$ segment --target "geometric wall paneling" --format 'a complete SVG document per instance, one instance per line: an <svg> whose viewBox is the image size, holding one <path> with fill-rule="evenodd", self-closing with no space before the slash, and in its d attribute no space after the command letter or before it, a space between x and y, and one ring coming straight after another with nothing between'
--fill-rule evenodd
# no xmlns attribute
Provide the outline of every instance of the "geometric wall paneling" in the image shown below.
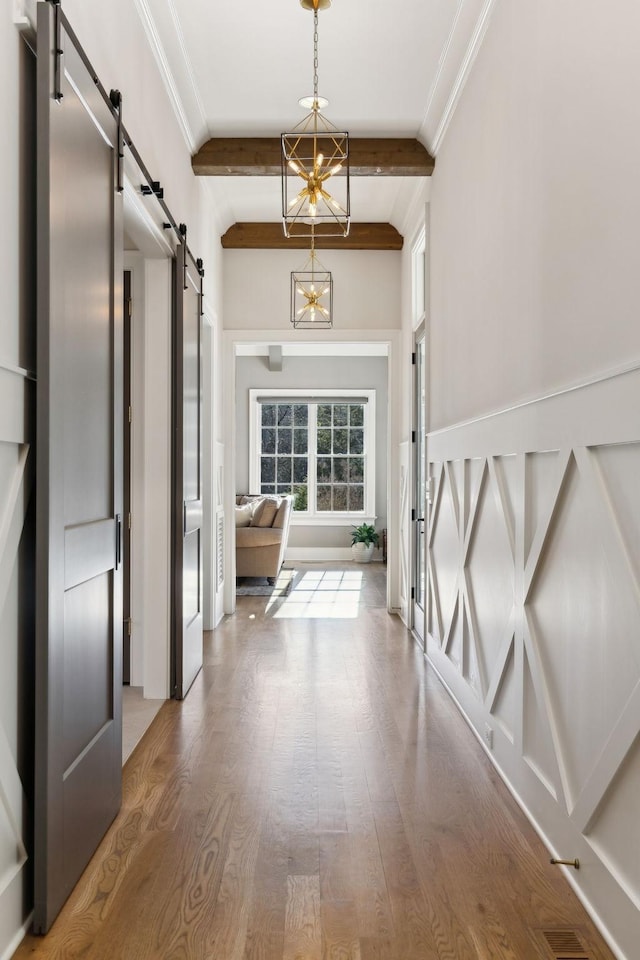
<svg viewBox="0 0 640 960"><path fill-rule="evenodd" d="M455 614L443 639L443 649L475 691L482 697L486 688L483 663L477 651L477 627L473 602L470 595L468 577L468 558L485 475L485 461L449 461L445 465L445 474L449 487L450 498L456 522L455 541L451 554L458 557L454 589L454 602Z"/></svg>
<svg viewBox="0 0 640 960"><path fill-rule="evenodd" d="M540 702L529 663L528 656L525 651L523 667L523 747L522 754L525 761L553 797L557 800L558 766L547 712L548 704Z"/></svg>
<svg viewBox="0 0 640 960"><path fill-rule="evenodd" d="M470 545L470 550L466 558L470 605L475 614L476 638L483 677L490 676L512 616L514 597L514 558L510 521L506 518L501 493L496 490L496 470L490 465L487 470L473 514L470 519L466 540ZM484 689L489 687L485 680ZM513 635L512 625L509 632Z"/></svg>
<svg viewBox="0 0 640 960"><path fill-rule="evenodd" d="M473 608L473 602L467 589L465 596L465 601L463 606L465 627L464 634L464 653L462 674L480 701L484 699L486 687L486 673L484 665L479 659L478 636L477 625Z"/></svg>
<svg viewBox="0 0 640 960"><path fill-rule="evenodd" d="M523 518L525 546L524 592L523 601L527 602L551 528L552 522L567 474L569 462L572 458L570 449L551 454L546 452L541 455L540 462L537 454L527 454L526 459L525 482L525 509ZM544 477L544 484L540 483L540 477ZM540 464L544 464L544 470L540 470Z"/></svg>
<svg viewBox="0 0 640 960"><path fill-rule="evenodd" d="M462 529L463 553L459 578L459 606L463 610L466 625L464 654L462 674L480 698L484 698L487 686L485 661L479 648L479 634L476 607L470 581L470 560L476 534L476 522L485 487L486 463L485 459L473 459L459 463L464 472L464 497L462 515L464 519L464 524Z"/></svg>
<svg viewBox="0 0 640 960"><path fill-rule="evenodd" d="M427 539L427 589L429 598L427 616L427 632L441 645L444 632L438 574L435 563L434 544L434 536L437 526L444 475L443 465L433 463L428 466L433 487L432 502L429 508L429 521L428 528L425 532Z"/></svg>
<svg viewBox="0 0 640 960"><path fill-rule="evenodd" d="M613 780L593 820L589 833L588 840L596 852L610 862L630 898L634 901L636 908L640 911L640 829L631 832L623 827L630 822L638 823L638 812L640 792L640 737L638 735L626 759Z"/></svg>
<svg viewBox="0 0 640 960"><path fill-rule="evenodd" d="M439 640L444 647L450 632L458 601L457 589L460 546L458 511L458 500L452 488L452 476L449 464L445 464L440 482L437 499L432 512L432 526L431 551L437 575L436 597L440 613L442 629Z"/></svg>
<svg viewBox="0 0 640 960"><path fill-rule="evenodd" d="M521 694L518 688L518 679L516 675L513 636L513 631L507 642L507 656L503 663L502 670L496 674L497 682L495 692L489 691L491 698L489 706L490 713L504 734L510 742L514 743Z"/></svg>
<svg viewBox="0 0 640 960"><path fill-rule="evenodd" d="M640 680L636 685L629 699L623 706L618 719L583 788L571 814L572 820L582 833L589 834L596 819L602 815L606 806L613 807L612 788L620 786L623 769L637 769L631 765L627 767L631 754L637 749L640 727ZM636 823L637 821L638 793L635 797ZM640 884L640 873L637 880Z"/></svg>
<svg viewBox="0 0 640 960"><path fill-rule="evenodd" d="M526 468L525 487L525 550L528 555L536 530L543 519L544 506L550 502L557 474L558 451L545 451L525 455Z"/></svg>
<svg viewBox="0 0 640 960"><path fill-rule="evenodd" d="M523 509L522 498L522 486L519 475L520 458L515 456L501 456L488 458L488 464L494 496L499 498L498 507L501 511L505 521L514 557L515 557L515 538L516 516L521 514Z"/></svg>
<svg viewBox="0 0 640 960"><path fill-rule="evenodd" d="M537 726L546 726L553 748L555 770L541 779L547 787L549 778L560 793L559 800L568 811L575 793L569 765L574 763L571 722L577 699L574 695L567 700L569 681L569 655L562 632L547 622L539 624L535 599L550 594L550 605L553 609L562 604L566 593L559 584L559 572L554 563L554 536L562 505L570 503L571 491L568 487L575 472L575 462L570 451L560 451L551 462L545 453L546 479L543 496L533 497L527 502L536 505L537 524L526 562L524 580L524 645L537 707ZM528 752L542 743L542 730L532 729L532 715L529 709L529 729L524 729L525 715L523 710L523 757L538 776L542 770L541 760L537 762ZM526 477L528 483L541 472L535 470L537 455L528 455Z"/></svg>
<svg viewBox="0 0 640 960"><path fill-rule="evenodd" d="M459 606L459 597L456 597L453 609L445 639L443 649L449 659L463 676L464 674L464 649L465 645L464 634L464 616Z"/></svg>
<svg viewBox="0 0 640 960"><path fill-rule="evenodd" d="M23 613L29 600L21 560L21 543L32 487L34 467L27 429L29 421L27 414L32 399L33 375L17 367L10 367L0 360L0 919L11 923L10 927L0 924L0 944L7 944L24 918L24 890L28 889L26 877L28 856L23 832L28 819L28 804L21 779L18 763L20 717L24 707L17 699L19 687L19 658L30 642Z"/></svg>
<svg viewBox="0 0 640 960"><path fill-rule="evenodd" d="M474 500L484 476L486 466L486 462L485 458L474 458L462 462L460 466L464 466L464 487L465 491L464 502L465 507L464 514L465 531L468 526L470 513Z"/></svg>
<svg viewBox="0 0 640 960"><path fill-rule="evenodd" d="M636 581L640 581L640 511L638 501L638 490L640 474L640 443L628 443L597 447L594 452L606 491L606 495L618 520L618 525L628 555L633 566Z"/></svg>
<svg viewBox="0 0 640 960"><path fill-rule="evenodd" d="M428 532L428 586L432 607L426 644L428 657L482 740L486 724L494 730L492 758L556 856L580 856L581 870L569 878L605 929L618 940L620 956L635 957L640 936L640 486L640 364L632 370L487 417L434 432L427 437L429 474L436 479Z"/></svg>
<svg viewBox="0 0 640 960"><path fill-rule="evenodd" d="M30 495L32 471L27 469L30 445L25 443L16 448L11 443L4 449L16 452L11 464L11 472L9 476L4 477L0 502L0 614L3 608L13 569L15 565Z"/></svg>
<svg viewBox="0 0 640 960"><path fill-rule="evenodd" d="M468 495L466 489L466 474L464 460L455 460L446 462L445 468L450 488L453 506L455 511L457 524L461 532L466 528Z"/></svg>
<svg viewBox="0 0 640 960"><path fill-rule="evenodd" d="M528 598L530 621L535 624L538 655L543 663L557 725L559 745L565 755L569 808L573 807L609 737L619 715L620 706L627 701L640 677L640 661L637 635L628 629L628 624L640 620L640 596L611 505L591 450L578 447L569 459L561 495L558 499L543 558L537 569L536 581ZM610 656L610 634L617 637L615 657ZM604 697L601 690L616 689L617 698ZM580 603L568 606L566 597L574 595Z"/></svg>
<svg viewBox="0 0 640 960"><path fill-rule="evenodd" d="M0 357L0 441L4 443L23 443L28 438L26 434L27 419L32 393L34 375L28 371L8 364ZM8 349L13 351L13 346Z"/></svg>
<svg viewBox="0 0 640 960"><path fill-rule="evenodd" d="M0 898L27 861L27 854L22 836L21 823L26 802L21 782L16 767L13 755L3 729L0 726L0 769L2 776L0 783Z"/></svg>

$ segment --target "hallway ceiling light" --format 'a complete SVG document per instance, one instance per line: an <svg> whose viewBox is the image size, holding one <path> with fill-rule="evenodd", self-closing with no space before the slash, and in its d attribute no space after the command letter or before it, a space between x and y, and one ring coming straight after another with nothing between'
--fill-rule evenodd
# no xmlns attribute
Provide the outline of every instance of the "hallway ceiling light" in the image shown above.
<svg viewBox="0 0 640 960"><path fill-rule="evenodd" d="M313 96L301 98L299 104L311 110L292 131L281 135L282 189L282 215L285 236L308 237L316 226L322 225L322 236L348 236L350 215L349 162L349 136L347 132L341 132L322 115L321 111L329 102L318 95L318 10L330 6L330 0L301 0L302 7L313 11L314 27L314 57Z"/></svg>
<svg viewBox="0 0 640 960"><path fill-rule="evenodd" d="M333 327L333 282L331 273L319 262L315 250L315 238L312 232L310 255L302 268L291 272L291 322L294 328L321 329L329 329Z"/></svg>

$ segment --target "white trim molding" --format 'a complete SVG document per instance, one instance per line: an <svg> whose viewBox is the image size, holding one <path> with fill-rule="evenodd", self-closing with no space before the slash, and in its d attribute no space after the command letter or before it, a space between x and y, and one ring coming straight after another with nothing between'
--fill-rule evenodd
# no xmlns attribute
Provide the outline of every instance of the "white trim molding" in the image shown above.
<svg viewBox="0 0 640 960"><path fill-rule="evenodd" d="M289 563L294 562L305 562L309 563L316 562L320 563L325 562L354 562L352 552L350 547L338 547L316 548L307 547L303 548L297 548L287 548L285 555L285 562ZM382 562L382 558L374 556L371 562Z"/></svg>
<svg viewBox="0 0 640 960"><path fill-rule="evenodd" d="M149 6L148 0L134 0L137 9L151 50L156 61L162 82L165 88L190 154L194 154L197 148L196 138L191 127L179 90L168 60L162 40Z"/></svg>
<svg viewBox="0 0 640 960"><path fill-rule="evenodd" d="M428 147L433 156L437 156L486 33L496 0L460 0L435 80L430 93L427 109L418 136Z"/></svg>

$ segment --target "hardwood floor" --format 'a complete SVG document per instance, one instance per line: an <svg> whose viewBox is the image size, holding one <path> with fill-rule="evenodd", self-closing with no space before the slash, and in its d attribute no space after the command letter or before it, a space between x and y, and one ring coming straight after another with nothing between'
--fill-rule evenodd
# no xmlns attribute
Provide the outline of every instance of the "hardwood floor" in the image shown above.
<svg viewBox="0 0 640 960"><path fill-rule="evenodd" d="M206 665L184 703L167 702L125 766L123 809L47 938L28 937L14 957L85 958L93 960L208 960L551 960L539 929L576 928L591 960L612 958L558 869L549 866L548 855L398 618L386 614L383 566L356 567L346 564L323 575L315 566L300 569L293 594L272 605L263 597L240 597L237 612L206 638Z"/></svg>

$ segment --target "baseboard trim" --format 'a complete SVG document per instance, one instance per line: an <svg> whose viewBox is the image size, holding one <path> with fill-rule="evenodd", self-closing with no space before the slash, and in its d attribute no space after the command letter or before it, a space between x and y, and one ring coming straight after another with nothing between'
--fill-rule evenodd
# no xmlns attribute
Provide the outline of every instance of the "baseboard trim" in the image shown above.
<svg viewBox="0 0 640 960"><path fill-rule="evenodd" d="M0 956L0 960L10 960L18 948L31 927L33 918L33 913L30 913L26 920L16 932L14 936Z"/></svg>
<svg viewBox="0 0 640 960"><path fill-rule="evenodd" d="M298 548L287 548L285 555L285 562L307 562L340 561L353 561L353 559L350 547L309 548L304 547ZM374 557L372 562L382 562L382 557L378 558Z"/></svg>
<svg viewBox="0 0 640 960"><path fill-rule="evenodd" d="M539 822L512 783L492 752L484 742L480 732L476 728L471 718L447 681L431 656L425 652L425 658L437 676L474 736L496 771L507 789L525 815L547 849L554 856L560 856ZM620 960L630 960L623 952L613 936L611 931L605 924L595 907L575 880L570 870L566 870L564 876L578 899L582 903L590 918L616 957Z"/></svg>

